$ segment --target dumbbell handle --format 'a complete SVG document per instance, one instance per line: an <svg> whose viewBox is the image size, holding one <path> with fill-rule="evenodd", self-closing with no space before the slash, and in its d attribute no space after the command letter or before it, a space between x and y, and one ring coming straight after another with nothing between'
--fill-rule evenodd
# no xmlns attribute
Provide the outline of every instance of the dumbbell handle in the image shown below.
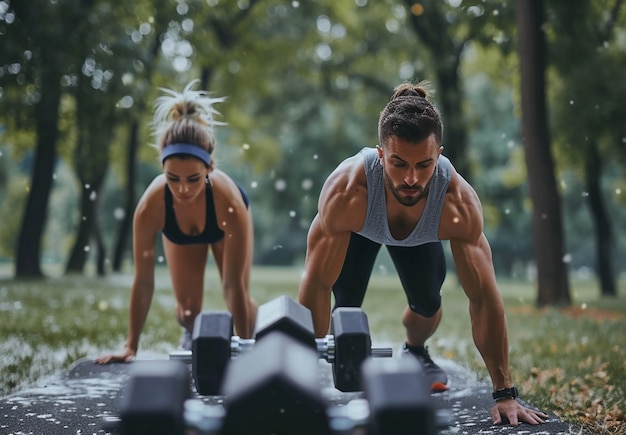
<svg viewBox="0 0 626 435"><path fill-rule="evenodd" d="M315 343L319 357L323 358L331 364L335 359L335 337L331 335L324 337L315 339ZM251 338L242 338L235 336L231 340L230 345L231 355L236 356L250 350L254 347L255 339ZM389 358L393 356L393 349L389 347L373 347L371 350L371 356L375 358Z"/></svg>
<svg viewBox="0 0 626 435"><path fill-rule="evenodd" d="M336 350L334 335L328 335L322 338L316 338L316 342L318 353L320 357L326 359L330 363L334 362L335 348ZM371 347L371 356L375 358L384 358L393 356L393 351L391 347L381 348Z"/></svg>
<svg viewBox="0 0 626 435"><path fill-rule="evenodd" d="M319 357L323 358L332 363L334 361L335 349L336 349L334 335L327 335L327 336L315 339L317 349ZM254 339L243 339L237 336L233 336L231 340L231 355L235 356L247 352L253 348L256 340ZM393 356L393 351L391 347L381 348L371 347L371 356L375 358L384 358Z"/></svg>
<svg viewBox="0 0 626 435"><path fill-rule="evenodd" d="M335 351L335 341L333 335L328 335L324 337L315 339L317 349L319 357L324 359L331 363L334 361ZM245 339L238 336L231 336L231 357L236 357L241 354L245 353L253 348L256 341L255 339ZM371 356L375 358L385 358L393 356L393 351L391 347L383 347L381 348L371 347ZM182 360L187 363L191 363L192 356L191 351L184 350L170 351L170 359Z"/></svg>

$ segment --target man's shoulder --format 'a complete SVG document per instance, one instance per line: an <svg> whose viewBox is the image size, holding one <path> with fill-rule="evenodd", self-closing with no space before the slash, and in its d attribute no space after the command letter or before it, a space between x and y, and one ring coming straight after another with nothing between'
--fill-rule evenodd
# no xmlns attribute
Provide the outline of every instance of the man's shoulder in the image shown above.
<svg viewBox="0 0 626 435"><path fill-rule="evenodd" d="M471 185L457 172L453 172L446 194L442 211L440 223L440 235L442 239L463 239L468 238L473 239L475 235L482 232L482 221L483 217L480 199Z"/></svg>
<svg viewBox="0 0 626 435"><path fill-rule="evenodd" d="M319 207L320 218L325 221L337 221L340 227L345 226L341 223L347 224L349 230L355 230L351 227L360 228L364 219L367 205L367 185L364 168L363 158L358 154L348 158L338 165L325 181L319 200Z"/></svg>
<svg viewBox="0 0 626 435"><path fill-rule="evenodd" d="M466 203L467 201L474 202L477 200L480 201L475 190L467 180L451 166L451 169L449 177L449 182L446 191L446 199L454 203Z"/></svg>
<svg viewBox="0 0 626 435"><path fill-rule="evenodd" d="M349 196L363 189L367 189L364 166L364 161L361 154L356 154L342 161L330 174L324 182L323 193L334 193L345 194Z"/></svg>

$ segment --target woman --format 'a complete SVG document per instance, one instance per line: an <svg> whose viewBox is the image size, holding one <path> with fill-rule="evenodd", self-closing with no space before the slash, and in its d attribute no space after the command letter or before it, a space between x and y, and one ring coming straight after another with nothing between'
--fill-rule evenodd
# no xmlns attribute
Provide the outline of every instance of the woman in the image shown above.
<svg viewBox="0 0 626 435"><path fill-rule="evenodd" d="M253 224L247 196L243 189L226 174L215 167L212 157L215 148L214 125L224 124L212 120L217 113L212 104L222 102L225 98L211 98L207 92L192 90L197 80L188 84L182 93L164 89L165 95L157 98L153 125L160 153L163 172L152 181L137 204L133 222L133 244L135 271L130 303L128 336L123 353L101 356L94 361L101 364L117 361L130 361L136 355L142 330L149 310L154 290L155 246L158 233L162 233L163 245L176 299L176 318L183 328L182 348L190 349L194 319L202 309L204 273L210 246L221 277L223 294L228 310L232 313L237 334L247 339L252 336L257 306L249 294L249 280L253 248Z"/></svg>

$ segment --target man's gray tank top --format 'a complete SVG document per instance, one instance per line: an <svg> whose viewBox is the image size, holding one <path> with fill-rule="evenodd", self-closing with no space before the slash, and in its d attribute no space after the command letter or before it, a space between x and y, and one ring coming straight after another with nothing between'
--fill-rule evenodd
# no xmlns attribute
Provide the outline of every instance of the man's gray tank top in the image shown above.
<svg viewBox="0 0 626 435"><path fill-rule="evenodd" d="M439 156L437 166L433 176L423 213L412 232L407 238L400 240L395 239L392 235L389 227L386 209L386 201L385 184L383 178L383 169L379 159L377 149L367 147L358 152L363 156L366 176L368 201L365 222L358 234L377 243L393 246L413 247L432 242L439 241L438 232L441 213L448 185L451 178L452 166L449 160L442 155Z"/></svg>

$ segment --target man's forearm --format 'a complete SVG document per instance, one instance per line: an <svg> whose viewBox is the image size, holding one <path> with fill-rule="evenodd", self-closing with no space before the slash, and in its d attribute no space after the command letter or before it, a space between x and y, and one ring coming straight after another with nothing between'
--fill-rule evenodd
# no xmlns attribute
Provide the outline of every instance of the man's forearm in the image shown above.
<svg viewBox="0 0 626 435"><path fill-rule="evenodd" d="M316 338L323 337L328 334L330 323L331 299L330 295L331 291L323 287L319 286L310 285L305 282L300 287L298 295L300 303L310 309L312 316Z"/></svg>
<svg viewBox="0 0 626 435"><path fill-rule="evenodd" d="M494 390L510 387L512 385L510 377L509 367L507 326L505 317L503 311L499 305L490 309L485 303L477 304L472 303L470 306L470 313L472 321L472 331L475 344L481 355L492 380Z"/></svg>

